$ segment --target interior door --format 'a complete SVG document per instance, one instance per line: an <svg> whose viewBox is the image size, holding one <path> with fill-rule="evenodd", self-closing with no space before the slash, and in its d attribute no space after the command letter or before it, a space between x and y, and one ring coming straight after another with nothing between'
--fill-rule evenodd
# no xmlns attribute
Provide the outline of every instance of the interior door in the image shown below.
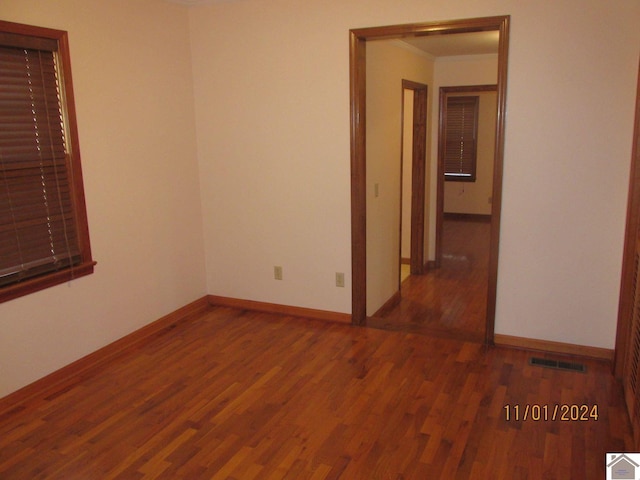
<svg viewBox="0 0 640 480"><path fill-rule="evenodd" d="M635 121L628 203L625 241L617 332L614 371L617 377L622 378L626 402L633 428L635 449L640 448L640 67L639 69Z"/></svg>
<svg viewBox="0 0 640 480"><path fill-rule="evenodd" d="M426 153L427 92L427 85L406 80L402 82L403 90L411 90L413 94L412 114L411 169L410 175L411 179L410 196L410 264L411 274L419 275L423 273L424 259L425 195Z"/></svg>

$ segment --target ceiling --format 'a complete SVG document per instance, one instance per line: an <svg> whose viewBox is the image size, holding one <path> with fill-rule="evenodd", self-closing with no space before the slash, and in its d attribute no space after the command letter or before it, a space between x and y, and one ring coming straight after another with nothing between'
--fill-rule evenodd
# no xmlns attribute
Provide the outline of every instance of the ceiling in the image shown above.
<svg viewBox="0 0 640 480"><path fill-rule="evenodd" d="M498 49L499 31L487 31L485 32L479 32L433 35L405 38L401 41L429 54L434 57L439 57L467 55L498 54Z"/></svg>

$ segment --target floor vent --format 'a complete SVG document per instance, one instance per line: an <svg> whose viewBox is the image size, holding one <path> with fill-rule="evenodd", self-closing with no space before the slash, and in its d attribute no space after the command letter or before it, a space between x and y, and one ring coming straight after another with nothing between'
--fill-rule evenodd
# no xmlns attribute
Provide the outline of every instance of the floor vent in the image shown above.
<svg viewBox="0 0 640 480"><path fill-rule="evenodd" d="M534 366L538 366L557 369L571 371L575 372L586 373L586 366L582 364L563 361L552 360L540 358L533 357L529 359L529 364Z"/></svg>

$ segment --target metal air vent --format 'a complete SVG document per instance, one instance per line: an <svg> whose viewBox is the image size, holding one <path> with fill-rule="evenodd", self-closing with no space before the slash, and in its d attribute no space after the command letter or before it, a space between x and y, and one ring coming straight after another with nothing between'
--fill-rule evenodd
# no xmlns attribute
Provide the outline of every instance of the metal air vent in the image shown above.
<svg viewBox="0 0 640 480"><path fill-rule="evenodd" d="M555 360L532 357L528 360L530 365L563 370L578 372L582 373L586 373L586 366L582 364Z"/></svg>

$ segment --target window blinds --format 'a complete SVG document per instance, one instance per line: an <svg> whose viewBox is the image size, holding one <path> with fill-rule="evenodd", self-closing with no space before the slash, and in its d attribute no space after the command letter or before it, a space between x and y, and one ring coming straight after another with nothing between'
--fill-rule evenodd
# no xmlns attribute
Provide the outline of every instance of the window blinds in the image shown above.
<svg viewBox="0 0 640 480"><path fill-rule="evenodd" d="M476 142L479 96L451 96L447 98L446 123L446 136L444 158L445 177L450 180L466 180L471 181L475 180L476 162Z"/></svg>
<svg viewBox="0 0 640 480"><path fill-rule="evenodd" d="M4 35L0 50L0 286L11 284L46 273L52 272L82 262L75 224L69 160L67 152L56 63L57 41L44 39L30 40L18 35Z"/></svg>

